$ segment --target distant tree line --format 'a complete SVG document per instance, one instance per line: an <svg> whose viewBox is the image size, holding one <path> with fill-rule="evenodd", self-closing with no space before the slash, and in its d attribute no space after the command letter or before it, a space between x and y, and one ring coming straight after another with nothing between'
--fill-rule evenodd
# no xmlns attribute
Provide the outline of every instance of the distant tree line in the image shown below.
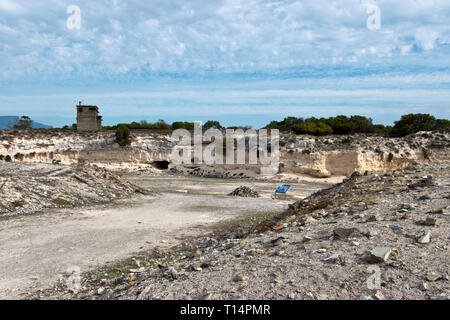
<svg viewBox="0 0 450 320"><path fill-rule="evenodd" d="M177 121L170 124L167 123L163 120L159 120L154 123L150 123L144 120L139 121L141 122L122 123L112 126L104 126L103 129L108 130L117 130L119 126L124 126L131 130L143 129L144 130L157 130L170 131L178 129L185 129L190 131L194 130L194 122ZM205 122L202 126L203 130L207 130L212 128L221 130L226 128L221 125L219 121L210 120ZM251 128L251 126L234 126L232 127L228 127L228 129L243 129L245 130Z"/></svg>
<svg viewBox="0 0 450 320"><path fill-rule="evenodd" d="M394 122L394 126L386 126L379 124L373 124L372 119L363 116L355 115L349 117L342 115L326 118L317 118L313 117L304 119L305 118L288 117L281 121L273 121L264 128L271 129L278 129L283 132L288 132L298 134L307 134L319 136L321 135L336 134L372 133L386 135L395 137L399 137L421 131L446 130L450 130L450 121L445 119L438 119L428 114L408 114L401 117L399 121Z"/></svg>
<svg viewBox="0 0 450 320"><path fill-rule="evenodd" d="M264 128L269 129L278 129L282 132L287 133L316 135L317 136L333 134L340 135L359 133L370 133L396 137L401 137L421 131L446 131L450 130L450 120L444 119L436 119L433 115L419 113L403 115L400 120L394 122L394 126L387 126L380 124L373 124L372 119L364 116L356 115L349 116L342 115L326 118L317 118L287 117L281 121L272 121ZM112 126L104 126L103 129L117 131L121 127L118 138L123 144L127 144L129 135L129 130L135 130L139 129L152 130L170 131L178 129L194 130L194 122L187 122L179 121L169 124L162 120L152 123L143 120L139 122L123 123ZM219 121L209 120L204 123L202 127L206 130L211 128L220 130L225 129L241 129L246 130L251 128L251 126L231 126L226 128L221 125ZM27 116L23 116L10 126L11 129L23 130L32 128L33 121ZM61 129L70 130L76 130L77 127L75 123L71 127L65 126Z"/></svg>

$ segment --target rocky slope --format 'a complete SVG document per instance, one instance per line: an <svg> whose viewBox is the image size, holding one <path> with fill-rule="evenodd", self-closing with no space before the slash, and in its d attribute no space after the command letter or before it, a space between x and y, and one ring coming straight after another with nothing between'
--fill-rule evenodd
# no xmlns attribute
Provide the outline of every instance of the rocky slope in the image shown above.
<svg viewBox="0 0 450 320"><path fill-rule="evenodd" d="M82 275L81 287L75 292L68 292L64 282L52 289L34 294L28 298L103 299L391 299L450 299L450 286L448 269L449 245L450 166L445 162L423 165L415 165L386 174L353 175L342 183L316 193L291 205L287 211L276 218L254 226L242 226L240 231L234 228L198 241L189 240L184 247L163 252L157 250L93 273Z"/></svg>
<svg viewBox="0 0 450 320"><path fill-rule="evenodd" d="M79 166L74 165L70 166L61 165L13 163L3 162L0 166L0 217L33 213L47 209L54 208L81 207L87 205L101 203L107 203L113 200L128 197L137 192L145 193L148 192L123 180L119 177L103 169L93 167Z"/></svg>

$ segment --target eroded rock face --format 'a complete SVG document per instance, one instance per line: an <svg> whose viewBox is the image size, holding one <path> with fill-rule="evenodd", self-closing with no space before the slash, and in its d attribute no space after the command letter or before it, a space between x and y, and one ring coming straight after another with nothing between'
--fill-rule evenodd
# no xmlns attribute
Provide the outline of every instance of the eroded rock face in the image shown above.
<svg viewBox="0 0 450 320"><path fill-rule="evenodd" d="M152 164L162 161L170 162L168 168L174 168L174 172L181 174L197 174L203 176L223 177L244 175L249 176L266 174L261 165L238 165L237 171L233 166L211 166L203 165L194 172L190 166L174 166L171 162L173 144L168 133L144 132L133 132L131 138L132 142L129 147L121 148L115 142L114 132L108 131L93 133L80 133L69 131L0 131L0 156L9 156L13 162L35 162L71 164L82 163L93 164L107 169L132 171L139 170L152 170ZM431 150L432 159L449 160L448 151L450 144L450 133L418 133L402 138L387 138L378 136L364 135L316 137L291 135L280 135L280 164L279 173L305 174L320 178L326 178L332 176L349 176L354 172L385 172L403 168L415 162L426 162L424 150ZM276 169L271 171L271 175L278 173Z"/></svg>
<svg viewBox="0 0 450 320"><path fill-rule="evenodd" d="M144 134L134 133L130 147L120 148L116 142L114 132L83 133L62 131L35 132L31 131L4 131L0 135L0 155L10 156L13 162L59 163L70 165L80 163L92 164L109 169L125 169L136 170L142 167L151 167L156 161L169 161L172 148L170 136L162 134Z"/></svg>

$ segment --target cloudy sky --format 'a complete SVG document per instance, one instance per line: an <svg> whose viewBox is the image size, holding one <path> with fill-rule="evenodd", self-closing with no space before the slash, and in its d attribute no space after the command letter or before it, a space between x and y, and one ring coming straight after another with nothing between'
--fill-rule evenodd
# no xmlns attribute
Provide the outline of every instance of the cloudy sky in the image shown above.
<svg viewBox="0 0 450 320"><path fill-rule="evenodd" d="M450 0L322 0L274 1L252 0L92 0L88 1L76 0L0 0L0 115L28 115L38 121L57 126L75 123L75 102L81 100L85 103L99 105L106 124L136 120L200 120L217 119L226 124L250 124L256 127L286 116L321 116L361 114L372 117L375 122L388 124L408 112L424 112L450 119Z"/></svg>

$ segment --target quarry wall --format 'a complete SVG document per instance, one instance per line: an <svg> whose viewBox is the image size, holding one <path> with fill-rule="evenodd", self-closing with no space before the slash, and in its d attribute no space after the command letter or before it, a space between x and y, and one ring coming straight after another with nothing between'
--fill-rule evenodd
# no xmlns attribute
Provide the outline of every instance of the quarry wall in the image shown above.
<svg viewBox="0 0 450 320"><path fill-rule="evenodd" d="M205 165L197 166L176 166L170 163L173 144L168 133L141 132L133 132L131 138L132 142L129 147L120 147L115 141L114 131L107 131L92 133L82 133L70 131L33 131L0 131L0 159L11 158L11 162L34 162L72 164L81 163L100 166L113 170L135 170L176 168L179 172L190 173L194 170L200 168L202 173L234 171L238 177L240 171L248 175L261 173L261 166L239 165L227 165L211 167ZM436 160L448 162L450 142L448 133L418 133L404 138L389 138L367 135L314 137L308 136L284 135L280 136L280 166L278 171L296 174L307 174L321 179L335 175L350 175L355 171L383 172L403 168L412 163Z"/></svg>

